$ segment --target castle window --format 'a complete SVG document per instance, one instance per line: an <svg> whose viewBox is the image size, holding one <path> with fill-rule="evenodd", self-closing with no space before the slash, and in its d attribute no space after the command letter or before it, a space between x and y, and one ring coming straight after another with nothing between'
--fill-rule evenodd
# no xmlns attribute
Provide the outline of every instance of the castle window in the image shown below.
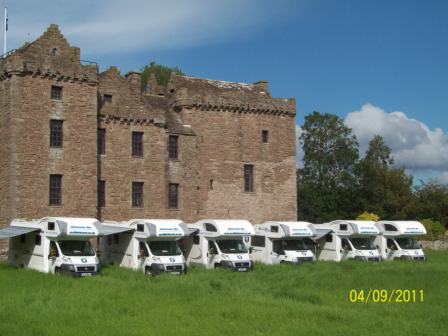
<svg viewBox="0 0 448 336"><path fill-rule="evenodd" d="M268 143L269 137L269 131L267 130L262 130L262 142L264 143Z"/></svg>
<svg viewBox="0 0 448 336"><path fill-rule="evenodd" d="M244 164L244 191L247 192L252 192L254 191L253 180L253 165L246 164L245 166Z"/></svg>
<svg viewBox="0 0 448 336"><path fill-rule="evenodd" d="M169 138L168 151L169 155L169 159L178 159L178 136L174 135L170 135Z"/></svg>
<svg viewBox="0 0 448 336"><path fill-rule="evenodd" d="M144 183L142 182L132 182L132 207L143 207L143 187Z"/></svg>
<svg viewBox="0 0 448 336"><path fill-rule="evenodd" d="M106 103L111 104L112 102L112 95L108 94L104 94L103 97L103 103L106 104Z"/></svg>
<svg viewBox="0 0 448 336"><path fill-rule="evenodd" d="M132 156L136 157L140 157L143 156L143 132L132 132Z"/></svg>
<svg viewBox="0 0 448 336"><path fill-rule="evenodd" d="M105 139L106 134L106 130L102 128L100 128L98 129L97 140L98 155L105 155L106 146Z"/></svg>
<svg viewBox="0 0 448 336"><path fill-rule="evenodd" d="M177 209L178 207L178 192L179 184L171 183L170 182L168 189L168 207L171 209Z"/></svg>
<svg viewBox="0 0 448 336"><path fill-rule="evenodd" d="M51 86L51 99L56 100L62 100L62 90L63 88L59 86Z"/></svg>
<svg viewBox="0 0 448 336"><path fill-rule="evenodd" d="M55 206L61 205L61 198L62 179L62 175L56 174L54 175L50 175L49 186L49 205L57 205Z"/></svg>
<svg viewBox="0 0 448 336"><path fill-rule="evenodd" d="M50 147L62 148L63 144L63 121L61 120L50 120Z"/></svg>
<svg viewBox="0 0 448 336"><path fill-rule="evenodd" d="M98 183L98 190L97 188L98 196L98 207L105 207L106 203L105 196L105 181L103 180L99 180Z"/></svg>
<svg viewBox="0 0 448 336"><path fill-rule="evenodd" d="M58 56L60 53L58 48L57 47L53 47L51 50L51 56Z"/></svg>

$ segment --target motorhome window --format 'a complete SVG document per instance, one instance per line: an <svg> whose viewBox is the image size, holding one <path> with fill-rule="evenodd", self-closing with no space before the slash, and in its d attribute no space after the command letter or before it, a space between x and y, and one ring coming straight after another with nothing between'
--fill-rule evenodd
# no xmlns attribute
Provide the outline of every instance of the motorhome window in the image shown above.
<svg viewBox="0 0 448 336"><path fill-rule="evenodd" d="M397 229L394 225L388 224L384 224L384 229L387 231L397 231Z"/></svg>
<svg viewBox="0 0 448 336"><path fill-rule="evenodd" d="M326 237L326 242L333 242L333 235L331 234L327 234Z"/></svg>
<svg viewBox="0 0 448 336"><path fill-rule="evenodd" d="M50 256L58 257L59 255L59 253L55 242L51 240L49 248L50 254Z"/></svg>
<svg viewBox="0 0 448 336"><path fill-rule="evenodd" d="M271 232L276 232L277 233L279 229L278 226L271 226Z"/></svg>
<svg viewBox="0 0 448 336"><path fill-rule="evenodd" d="M48 230L54 231L55 229L55 223L53 222L48 222L47 227Z"/></svg>
<svg viewBox="0 0 448 336"><path fill-rule="evenodd" d="M347 224L340 224L340 230L343 231L347 231Z"/></svg>
<svg viewBox="0 0 448 336"><path fill-rule="evenodd" d="M247 250L245 245L242 240L218 240L215 242L219 245L218 246L222 253L247 253Z"/></svg>
<svg viewBox="0 0 448 336"><path fill-rule="evenodd" d="M151 251L153 255L158 256L166 256L181 255L181 251L177 243L177 241L171 240L169 241L152 241L148 244Z"/></svg>
<svg viewBox="0 0 448 336"><path fill-rule="evenodd" d="M276 240L274 241L273 242L273 252L277 254L284 254L284 251L282 247L282 241L280 240Z"/></svg>
<svg viewBox="0 0 448 336"><path fill-rule="evenodd" d="M63 255L68 256L94 256L95 254L94 250L88 240L63 240L58 242L60 248Z"/></svg>
<svg viewBox="0 0 448 336"><path fill-rule="evenodd" d="M251 239L251 246L261 247L265 247L265 237L263 236L252 236Z"/></svg>
<svg viewBox="0 0 448 336"><path fill-rule="evenodd" d="M113 236L114 244L119 244L119 235L118 234L114 234Z"/></svg>
<svg viewBox="0 0 448 336"><path fill-rule="evenodd" d="M36 246L40 246L41 244L41 236L38 232L35 236L35 244Z"/></svg>
<svg viewBox="0 0 448 336"><path fill-rule="evenodd" d="M282 240L282 244L283 250L290 251L298 251L307 250L309 249L304 240L302 239L292 239L288 240Z"/></svg>
<svg viewBox="0 0 448 336"><path fill-rule="evenodd" d="M20 236L20 242L21 244L25 244L26 242L26 235L24 234Z"/></svg>
<svg viewBox="0 0 448 336"><path fill-rule="evenodd" d="M137 231L140 232L144 232L144 224L137 224Z"/></svg>
<svg viewBox="0 0 448 336"><path fill-rule="evenodd" d="M149 255L146 245L144 242L139 242L139 253L143 256L148 257Z"/></svg>
<svg viewBox="0 0 448 336"><path fill-rule="evenodd" d="M213 241L209 241L208 244L208 250L209 254L215 255L218 254L218 251L214 242Z"/></svg>
<svg viewBox="0 0 448 336"><path fill-rule="evenodd" d="M343 250L352 250L350 243L349 244L348 240L344 239L341 240L341 245Z"/></svg>
<svg viewBox="0 0 448 336"><path fill-rule="evenodd" d="M216 227L212 224L208 223L205 223L205 227L206 231L213 232L217 232L217 231Z"/></svg>
<svg viewBox="0 0 448 336"><path fill-rule="evenodd" d="M193 244L195 245L199 245L200 239L201 238L197 235L194 235L193 238Z"/></svg>
<svg viewBox="0 0 448 336"><path fill-rule="evenodd" d="M353 245L355 249L360 250L374 250L375 248L372 239L368 238L350 238L350 241Z"/></svg>
<svg viewBox="0 0 448 336"><path fill-rule="evenodd" d="M393 239L387 239L387 248L392 250L396 250L397 248Z"/></svg>
<svg viewBox="0 0 448 336"><path fill-rule="evenodd" d="M399 246L403 249L419 249L421 248L415 239L411 238L396 238L396 240Z"/></svg>

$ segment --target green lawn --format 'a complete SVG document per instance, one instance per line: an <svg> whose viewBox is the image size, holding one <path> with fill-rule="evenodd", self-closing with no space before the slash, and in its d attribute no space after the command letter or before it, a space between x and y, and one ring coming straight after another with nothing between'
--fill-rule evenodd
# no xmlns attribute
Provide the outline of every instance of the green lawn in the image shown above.
<svg viewBox="0 0 448 336"><path fill-rule="evenodd" d="M115 267L104 268L102 276L77 279L38 273L33 271L13 269L5 265L0 265L0 335L201 335L403 335L446 335L448 328L448 252L431 252L427 263L405 262L364 263L354 261L338 263L319 262L296 267L288 265L270 266L257 265L253 273L235 273L225 270L208 271L201 269L192 269L188 275L179 277L172 276L146 277L141 273ZM424 303L349 303L349 293L351 289L424 289Z"/></svg>

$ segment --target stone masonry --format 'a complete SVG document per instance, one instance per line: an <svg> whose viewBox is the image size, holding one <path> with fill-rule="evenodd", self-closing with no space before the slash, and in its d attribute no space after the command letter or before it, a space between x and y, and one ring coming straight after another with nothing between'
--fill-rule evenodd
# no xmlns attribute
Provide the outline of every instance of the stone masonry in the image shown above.
<svg viewBox="0 0 448 336"><path fill-rule="evenodd" d="M6 226L14 218L37 218L45 216L77 216L113 220L124 220L134 218L180 218L189 223L204 218L244 218L256 223L271 220L296 220L295 129L295 99L276 99L271 97L266 81L251 84L235 83L174 75L166 88L158 86L152 77L145 93L140 90L140 72L130 72L123 77L115 66L100 74L96 64L81 61L79 49L68 44L56 25L50 25L46 32L34 42L26 44L0 60L0 227ZM52 173L62 175L61 205L49 206L49 177ZM63 144L61 148L50 148L50 120L63 120ZM136 207L132 206L132 182L143 182L143 205ZM136 157L132 155L132 132L143 132L142 156ZM253 165L253 191L244 192L244 164ZM178 184L178 205L174 208L168 206L168 187L170 183ZM168 155L169 135L178 137L178 158L170 159ZM98 179L105 182L105 206L97 207ZM105 135L105 153L99 155L97 148L98 129L102 129ZM62 87L62 99L56 100L51 98L51 86ZM268 134L267 141L262 141L262 131Z"/></svg>

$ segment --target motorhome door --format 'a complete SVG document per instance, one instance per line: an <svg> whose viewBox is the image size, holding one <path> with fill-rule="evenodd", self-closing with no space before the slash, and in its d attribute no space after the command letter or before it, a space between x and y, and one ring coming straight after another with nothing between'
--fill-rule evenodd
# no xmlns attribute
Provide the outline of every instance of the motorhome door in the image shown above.
<svg viewBox="0 0 448 336"><path fill-rule="evenodd" d="M280 240L274 240L272 245L271 260L272 264L280 264L283 259L284 252L282 242L284 241Z"/></svg>
<svg viewBox="0 0 448 336"><path fill-rule="evenodd" d="M389 259L394 259L399 253L399 249L394 239L388 238L387 241L387 250L386 257L389 261Z"/></svg>
<svg viewBox="0 0 448 336"><path fill-rule="evenodd" d="M207 255L208 259L207 261L209 266L214 266L218 256L218 250L216 245L214 241L210 240L208 242L208 251Z"/></svg>
<svg viewBox="0 0 448 336"><path fill-rule="evenodd" d="M145 242L140 241L139 243L138 256L138 268L140 269L144 269L146 261L146 260L149 256L149 253Z"/></svg>
<svg viewBox="0 0 448 336"><path fill-rule="evenodd" d="M342 248L341 256L341 260L347 259L349 255L352 250L351 246L348 240L349 239L343 238L341 240L341 250Z"/></svg>
<svg viewBox="0 0 448 336"><path fill-rule="evenodd" d="M59 253L56 242L54 241L50 241L48 255L48 271L54 273L57 259L59 257Z"/></svg>

